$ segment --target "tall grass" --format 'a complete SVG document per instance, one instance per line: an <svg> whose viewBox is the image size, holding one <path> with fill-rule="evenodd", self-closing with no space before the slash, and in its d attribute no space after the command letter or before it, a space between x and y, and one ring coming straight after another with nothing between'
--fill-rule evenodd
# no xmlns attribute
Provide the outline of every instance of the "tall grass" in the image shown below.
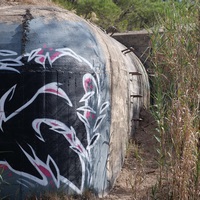
<svg viewBox="0 0 200 200"><path fill-rule="evenodd" d="M155 29L152 38L152 56L153 68L155 72L154 87L154 101L153 112L158 124L157 130L159 134L156 138L160 145L158 152L159 156L158 161L160 168L160 173L158 183L157 199L164 199L182 200L189 199L200 199L200 111L200 1L192 2L187 1L178 6L172 3L171 9L166 8L165 13L165 20L159 19L159 27L163 27L164 33L159 33L158 29Z"/></svg>

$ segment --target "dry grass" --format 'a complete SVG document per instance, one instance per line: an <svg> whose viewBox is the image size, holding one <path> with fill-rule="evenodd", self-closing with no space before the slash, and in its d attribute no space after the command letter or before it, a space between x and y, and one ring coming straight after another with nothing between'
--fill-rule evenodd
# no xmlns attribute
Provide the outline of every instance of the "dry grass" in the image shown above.
<svg viewBox="0 0 200 200"><path fill-rule="evenodd" d="M200 128L199 124L200 118L200 70L199 53L200 39L199 2L193 6L189 5L181 8L174 8L170 13L169 9L166 13L166 21L162 21L161 23L165 30L165 34L161 35L155 32L153 41L154 55L153 59L154 63L154 69L156 73L155 107L154 112L159 125L158 130L160 136L158 139L160 143L159 154L160 152L160 172L158 192L161 197L164 193L164 199L184 200L189 199L200 199L200 183L199 176L200 170L199 166L200 162L199 141Z"/></svg>

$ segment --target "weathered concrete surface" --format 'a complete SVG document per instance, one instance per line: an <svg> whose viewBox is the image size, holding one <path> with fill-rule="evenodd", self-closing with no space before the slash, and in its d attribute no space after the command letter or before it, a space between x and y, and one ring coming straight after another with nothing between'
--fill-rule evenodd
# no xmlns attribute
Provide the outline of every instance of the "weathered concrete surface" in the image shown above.
<svg viewBox="0 0 200 200"><path fill-rule="evenodd" d="M127 141L130 135L133 134L138 124L139 114L141 108L149 106L149 87L148 76L145 69L140 61L133 53L123 54L122 51L127 48L121 44L114 41L114 40L104 36L102 32L100 32L101 37L104 41L103 45L106 45L107 53L108 69L111 76L111 96L112 100L111 109L110 149L110 155L108 159L108 165L109 179L113 186L114 182L119 173L119 170L122 166L126 150ZM130 72L138 72L142 75L131 75ZM139 95L143 97L131 97L131 95Z"/></svg>
<svg viewBox="0 0 200 200"><path fill-rule="evenodd" d="M149 106L149 86L148 77L144 68L140 61L132 52L128 53L123 51L126 47L104 33L98 27L67 11L54 7L15 6L17 7L0 7L0 123L0 152L5 152L0 154L0 166L3 170L2 178L10 185L2 183L0 192L1 196L8 195L13 199L22 199L31 194L38 194L50 191L81 194L86 189L90 189L100 196L106 195L114 183L122 167L128 138L133 134L138 122L140 108Z"/></svg>

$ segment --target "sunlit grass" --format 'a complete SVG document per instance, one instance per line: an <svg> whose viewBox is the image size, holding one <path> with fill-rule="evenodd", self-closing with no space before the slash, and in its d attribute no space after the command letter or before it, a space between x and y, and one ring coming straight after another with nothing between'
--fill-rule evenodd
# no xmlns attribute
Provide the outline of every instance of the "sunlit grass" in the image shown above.
<svg viewBox="0 0 200 200"><path fill-rule="evenodd" d="M154 86L154 96L155 104L152 110L158 123L158 130L159 136L157 139L160 144L158 151L159 155L160 176L159 176L157 193L160 193L163 200L163 192L164 194L164 199L200 199L200 193L199 167L200 161L199 151L200 117L200 64L199 60L200 56L200 22L199 1L191 5L186 3L184 6L178 8L174 6L170 10L166 10L165 20L161 20L160 23L164 30L164 34L160 34L155 29L152 39L152 47L153 53L152 60L155 73Z"/></svg>

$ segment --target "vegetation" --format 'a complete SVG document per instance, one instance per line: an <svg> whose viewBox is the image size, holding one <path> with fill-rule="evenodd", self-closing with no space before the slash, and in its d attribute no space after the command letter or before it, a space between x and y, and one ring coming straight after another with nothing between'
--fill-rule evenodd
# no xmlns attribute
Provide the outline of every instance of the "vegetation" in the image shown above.
<svg viewBox="0 0 200 200"><path fill-rule="evenodd" d="M152 61L154 65L153 67L156 76L154 80L154 94L155 104L152 109L157 121L159 137L155 137L161 146L157 149L159 156L157 161L160 167L160 173L158 183L156 186L157 192L154 192L154 199L159 199L160 196L165 199L200 199L200 111L200 24L200 5L198 1L192 3L184 2L181 6L177 7L174 3L170 9L166 9L164 19L159 17L159 27L164 27L164 35L155 30L152 38L152 46L153 52Z"/></svg>
<svg viewBox="0 0 200 200"><path fill-rule="evenodd" d="M161 0L52 0L57 3L58 3L68 10L73 10L79 15L94 22L102 28L106 30L113 25L119 31L127 31L152 27L156 25L158 16L164 17L164 10L169 7L171 7L171 1L167 1L165 2ZM175 1L172 1L178 5L180 4Z"/></svg>

